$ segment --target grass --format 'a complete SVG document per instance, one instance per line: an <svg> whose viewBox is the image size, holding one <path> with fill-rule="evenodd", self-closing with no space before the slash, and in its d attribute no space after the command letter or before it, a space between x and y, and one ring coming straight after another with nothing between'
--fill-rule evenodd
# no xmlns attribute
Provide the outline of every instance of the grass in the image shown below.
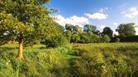
<svg viewBox="0 0 138 77"><path fill-rule="evenodd" d="M92 44L74 44L67 46L55 48L47 48L46 49L44 45L35 45L30 47L26 47L24 50L24 59L20 62L19 63L16 59L17 50L18 45L16 44L7 44L0 47L0 77L138 77L138 43L94 43Z"/></svg>

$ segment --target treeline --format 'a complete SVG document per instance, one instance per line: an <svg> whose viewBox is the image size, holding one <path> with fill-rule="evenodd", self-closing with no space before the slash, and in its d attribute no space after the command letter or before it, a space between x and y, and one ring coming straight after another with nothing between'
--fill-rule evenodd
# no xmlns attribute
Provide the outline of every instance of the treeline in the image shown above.
<svg viewBox="0 0 138 77"><path fill-rule="evenodd" d="M84 27L83 28L78 25L76 25L66 24L63 30L63 34L61 35L56 36L52 38L48 39L45 40L45 44L49 47L55 47L63 45L65 45L65 42L74 43L102 43L117 42L138 42L138 38L137 40L138 37L136 36L135 25L134 23L128 23L124 24L120 24L116 30L118 33L118 35L113 34L113 30L109 27L107 27L103 28L103 31L101 32L98 30L96 26L88 24L84 25Z"/></svg>
<svg viewBox="0 0 138 77"><path fill-rule="evenodd" d="M92 43L105 42L109 42L110 41L110 37L106 34L104 33L106 32L102 32L102 33L98 30L97 30L96 26L90 25L89 24L85 25L83 29L77 25L75 26L68 24L66 24L65 29L65 37L67 37L70 42L73 43ZM112 31L111 34L112 36Z"/></svg>
<svg viewBox="0 0 138 77"><path fill-rule="evenodd" d="M138 35L134 35L136 36L129 36L125 37L117 36L112 38L111 41L112 42L138 42Z"/></svg>

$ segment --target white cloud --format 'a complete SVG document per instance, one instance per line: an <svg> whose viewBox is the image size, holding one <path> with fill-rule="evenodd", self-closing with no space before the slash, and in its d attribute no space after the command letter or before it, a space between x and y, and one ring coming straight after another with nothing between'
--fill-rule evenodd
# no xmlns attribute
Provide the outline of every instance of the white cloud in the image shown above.
<svg viewBox="0 0 138 77"><path fill-rule="evenodd" d="M118 35L118 31L117 33L116 30L118 26L119 23L116 23L116 22L112 24L113 26L101 25L98 27L101 32L102 32L105 27L109 27L113 30L113 34Z"/></svg>
<svg viewBox="0 0 138 77"><path fill-rule="evenodd" d="M116 32L117 26L118 28L119 23L114 22L113 25L114 26L110 26L104 25L99 26L99 30L102 32L105 27L109 27L113 30L113 34L118 35L118 32Z"/></svg>
<svg viewBox="0 0 138 77"><path fill-rule="evenodd" d="M122 12L122 13L124 16L132 19L138 17L138 8L134 7L128 9L127 10Z"/></svg>
<svg viewBox="0 0 138 77"><path fill-rule="evenodd" d="M65 18L63 16L59 15L55 16L54 17L56 22L61 25L63 26L67 23L65 23Z"/></svg>
<svg viewBox="0 0 138 77"><path fill-rule="evenodd" d="M66 18L61 15L56 15L58 16L53 16L55 17L55 21L60 24L60 25L65 26L65 24L79 25L81 26L82 25L90 23L89 22L88 18L84 17L74 16L67 18Z"/></svg>
<svg viewBox="0 0 138 77"><path fill-rule="evenodd" d="M113 26L117 27L119 24L115 22L114 21Z"/></svg>
<svg viewBox="0 0 138 77"><path fill-rule="evenodd" d="M104 8L106 9L100 9L98 12L94 13L85 13L85 17L86 16L91 19L95 19L100 20L107 19L108 15L106 12L107 9L108 11L108 8Z"/></svg>
<svg viewBox="0 0 138 77"><path fill-rule="evenodd" d="M103 32L103 30L106 26L107 25L102 25L99 27L101 32L102 30Z"/></svg>
<svg viewBox="0 0 138 77"><path fill-rule="evenodd" d="M137 23L135 27L136 33L137 36L138 34L138 25Z"/></svg>
<svg viewBox="0 0 138 77"><path fill-rule="evenodd" d="M118 32L116 30L119 25L119 23L114 22L113 24L112 31L113 29L113 34L118 35Z"/></svg>
<svg viewBox="0 0 138 77"><path fill-rule="evenodd" d="M136 28L136 35L138 35L138 28Z"/></svg>

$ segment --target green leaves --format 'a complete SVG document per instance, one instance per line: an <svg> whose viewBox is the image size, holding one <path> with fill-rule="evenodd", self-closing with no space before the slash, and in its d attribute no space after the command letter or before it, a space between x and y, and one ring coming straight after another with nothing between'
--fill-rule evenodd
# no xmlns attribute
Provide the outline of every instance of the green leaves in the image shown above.
<svg viewBox="0 0 138 77"><path fill-rule="evenodd" d="M125 36L131 36L135 35L136 31L135 33L135 29L134 25L136 24L132 23L127 23L129 24L120 24L117 29L117 30L119 34L119 35L124 37Z"/></svg>
<svg viewBox="0 0 138 77"><path fill-rule="evenodd" d="M31 26L27 26L29 25L23 23L19 21L17 21L19 20L11 15L13 14L9 14L2 12L4 13L0 13L0 30L10 31L23 32L29 32L31 28Z"/></svg>
<svg viewBox="0 0 138 77"><path fill-rule="evenodd" d="M8 38L12 38L9 36L10 34L16 37L15 39L18 39L19 33L22 32L24 36L24 40L26 41L30 41L31 39L31 43L34 40L48 38L55 36L57 36L63 32L62 28L58 24L53 21L52 17L49 16L49 13L46 8L42 6L43 4L49 1L50 0L4 0L0 2L0 34L1 34L0 36L1 38L5 38L5 35Z"/></svg>

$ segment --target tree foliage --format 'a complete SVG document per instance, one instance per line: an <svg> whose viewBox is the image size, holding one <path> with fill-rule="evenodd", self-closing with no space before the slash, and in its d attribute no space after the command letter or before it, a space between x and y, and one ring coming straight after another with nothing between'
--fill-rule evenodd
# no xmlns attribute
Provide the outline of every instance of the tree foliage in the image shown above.
<svg viewBox="0 0 138 77"><path fill-rule="evenodd" d="M104 28L102 33L105 35L109 35L107 36L112 37L113 33L113 32L110 27L106 27Z"/></svg>
<svg viewBox="0 0 138 77"><path fill-rule="evenodd" d="M3 44L12 39L18 40L19 44L19 50L22 54L21 50L22 52L23 46L22 48L23 43L31 43L36 40L47 38L53 37L56 36L61 33L60 30L59 25L53 21L53 19L49 16L49 12L48 12L47 8L43 7L43 3L44 4L48 2L48 0L1 0L0 3L0 35L0 43ZM7 40L8 39L10 40Z"/></svg>
<svg viewBox="0 0 138 77"><path fill-rule="evenodd" d="M0 6L3 8L0 8L0 12L3 12L0 14L1 16L1 20L0 18L1 24L0 26L2 31L1 30L2 35L3 33L10 32L10 33L14 32L15 36L17 36L22 32L24 36L24 37L28 37L29 38L24 38L27 42L30 38L31 41L32 37L34 39L42 38L43 36L43 38L52 36L57 35L58 31L57 26L59 26L58 24L54 22L52 18L49 15L49 11L48 13L47 8L43 7L42 8L42 3L43 4L49 0L8 0L4 0L0 2ZM7 33L7 37L10 35ZM2 27L5 26L6 28Z"/></svg>
<svg viewBox="0 0 138 77"><path fill-rule="evenodd" d="M134 24L135 25L134 23L128 23L126 24L120 24L117 29L117 31L119 34L119 35L124 37L127 36L131 36L135 35L136 31L135 30Z"/></svg>
<svg viewBox="0 0 138 77"><path fill-rule="evenodd" d="M91 32L91 25L90 24L86 24L85 26L84 24L84 30L82 31L87 32Z"/></svg>

